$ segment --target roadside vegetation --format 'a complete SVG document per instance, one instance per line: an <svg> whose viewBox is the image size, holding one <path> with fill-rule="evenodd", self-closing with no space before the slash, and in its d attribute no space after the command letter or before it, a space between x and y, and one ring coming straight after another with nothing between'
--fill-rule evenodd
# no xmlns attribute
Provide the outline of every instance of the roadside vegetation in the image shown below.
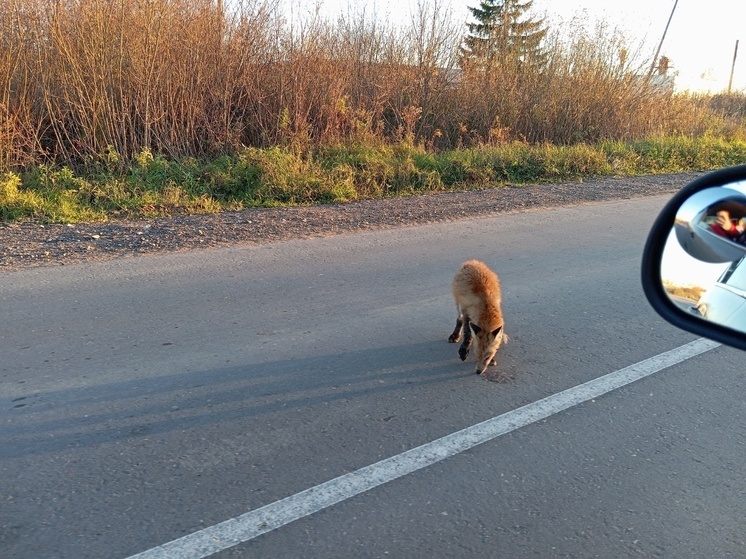
<svg viewBox="0 0 746 559"><path fill-rule="evenodd" d="M532 18L519 0L487 1L492 10L473 10L473 24L457 23L439 0L423 0L410 22L394 26L364 13L347 12L330 22L299 2L295 17L288 22L275 0L4 0L0 12L0 221L28 220L69 222L214 211L260 206L341 202L362 198L584 178L704 170L746 162L746 95L738 93L715 95L674 94L660 79L650 79L650 61L613 29L603 26L588 31L581 23L557 26ZM521 42L502 31L510 17L521 32Z"/></svg>
<svg viewBox="0 0 746 559"><path fill-rule="evenodd" d="M664 281L663 285L667 293L671 296L687 300L695 304L702 296L706 292L705 288L697 286L679 285Z"/></svg>

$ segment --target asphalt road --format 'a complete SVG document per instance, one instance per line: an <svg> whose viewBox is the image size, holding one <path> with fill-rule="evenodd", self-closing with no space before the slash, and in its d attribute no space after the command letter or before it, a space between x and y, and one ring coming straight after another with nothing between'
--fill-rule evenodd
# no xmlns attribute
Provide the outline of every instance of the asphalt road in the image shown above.
<svg viewBox="0 0 746 559"><path fill-rule="evenodd" d="M393 230L90 264L42 268L0 274L0 558L22 559L164 557L169 543L187 536L175 557L197 556L217 525L282 500L406 452L578 386L686 346L697 338L663 322L646 304L639 281L639 260L648 228L666 200L658 197ZM549 415L355 495L343 495L336 504L300 510L295 520L261 535L222 546L212 557L283 558L637 557L708 558L746 557L746 358L738 349L709 349L623 387ZM509 342L500 352L491 380L475 376L473 359L463 364L447 338L456 320L448 285L459 264L470 257L484 260L501 275Z"/></svg>

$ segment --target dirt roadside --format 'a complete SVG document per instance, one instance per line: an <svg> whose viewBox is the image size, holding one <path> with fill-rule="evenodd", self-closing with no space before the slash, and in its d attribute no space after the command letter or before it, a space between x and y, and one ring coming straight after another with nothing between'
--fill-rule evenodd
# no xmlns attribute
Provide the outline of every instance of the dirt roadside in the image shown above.
<svg viewBox="0 0 746 559"><path fill-rule="evenodd" d="M0 223L0 272L44 266L69 264L148 254L182 251L241 244L260 244L297 238L333 235L356 231L400 227L556 207L578 205L674 193L704 173L684 173L626 178L605 178L572 183L512 186L472 191L447 192L407 197L358 201L345 204L290 208L252 209L208 215L184 216L137 221L118 221L69 225L30 223Z"/></svg>

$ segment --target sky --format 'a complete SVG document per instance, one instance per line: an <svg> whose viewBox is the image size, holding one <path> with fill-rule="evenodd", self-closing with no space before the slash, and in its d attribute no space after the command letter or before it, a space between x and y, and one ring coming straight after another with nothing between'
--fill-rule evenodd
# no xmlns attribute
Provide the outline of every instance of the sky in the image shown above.
<svg viewBox="0 0 746 559"><path fill-rule="evenodd" d="M625 32L625 36L638 38L646 43L645 51L649 52L651 61L676 3L675 10L660 53L671 59L673 72L677 72L676 89L715 93L727 90L737 41L739 39L739 49L732 87L734 91L746 91L746 3L742 0L677 0L640 0L534 0L533 11L538 17L546 15L548 20L559 24L570 21L575 15L588 19L589 25L600 19ZM350 5L359 10L363 5L368 12L387 16L391 22L406 22L419 0L320 0L322 11L327 16L346 12ZM468 7L478 6L480 0L438 0L451 8L456 20L470 21ZM289 3L302 0L284 0Z"/></svg>
<svg viewBox="0 0 746 559"><path fill-rule="evenodd" d="M677 240L674 232L672 231L666 244L661 265L661 272L662 280L680 286L694 286L709 289L731 263L706 263L698 260L686 253Z"/></svg>

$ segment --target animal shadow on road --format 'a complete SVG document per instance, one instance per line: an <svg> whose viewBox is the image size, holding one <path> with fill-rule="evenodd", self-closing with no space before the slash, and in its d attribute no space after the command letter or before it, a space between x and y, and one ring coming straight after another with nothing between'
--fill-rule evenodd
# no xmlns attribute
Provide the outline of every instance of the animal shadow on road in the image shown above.
<svg viewBox="0 0 746 559"><path fill-rule="evenodd" d="M195 372L186 372L48 392L35 390L24 407L13 407L10 402L4 402L0 414L4 427L0 436L0 459L57 452L64 449L92 446L146 435L151 436L178 430L200 428L232 421L253 420L276 413L340 402L361 402L364 406L370 398L372 407L391 398L409 397L413 390L429 390L438 385L437 391L458 389L465 381L474 382L474 369L460 362L452 347L443 339L392 347L374 348L274 361L252 363ZM510 378L499 372L499 365L489 372L488 380L500 382Z"/></svg>

